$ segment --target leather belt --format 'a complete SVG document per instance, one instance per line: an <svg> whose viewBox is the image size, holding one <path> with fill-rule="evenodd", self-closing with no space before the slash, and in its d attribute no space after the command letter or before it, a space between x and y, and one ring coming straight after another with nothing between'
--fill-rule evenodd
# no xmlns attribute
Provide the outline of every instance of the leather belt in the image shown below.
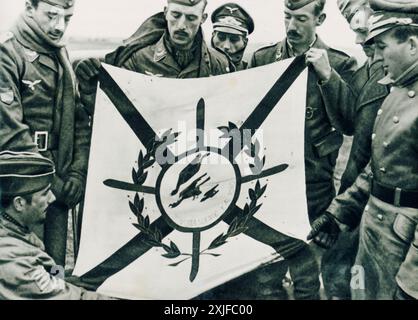
<svg viewBox="0 0 418 320"><path fill-rule="evenodd" d="M373 179L372 185L371 194L382 201L395 206L400 207L405 207L414 208L418 209L418 191L404 190L398 188L388 187L381 184L374 180Z"/></svg>

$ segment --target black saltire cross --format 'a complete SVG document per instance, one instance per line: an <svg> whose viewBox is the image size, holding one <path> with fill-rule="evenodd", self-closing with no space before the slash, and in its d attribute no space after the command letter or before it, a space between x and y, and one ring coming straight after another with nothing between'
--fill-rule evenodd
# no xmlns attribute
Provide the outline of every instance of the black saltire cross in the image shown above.
<svg viewBox="0 0 418 320"><path fill-rule="evenodd" d="M138 234L108 258L81 276L80 280L93 290L101 286L107 279L125 268L152 248L146 244L145 238L142 234ZM306 67L305 60L302 56L295 58L287 69L276 82L239 129L242 135L244 130L251 130L253 136L284 95ZM156 134L149 124L105 69L102 66L99 77L101 89L109 98L143 145L156 138ZM283 257L287 258L304 245L303 241L289 237L268 226L252 216L248 223L248 230L244 233L256 240L272 247ZM161 216L149 226L160 230L163 238L169 235L174 229L168 225ZM242 209L236 207L224 217L224 222L230 224L234 218ZM237 148L227 145L230 151L230 159L233 160L238 154ZM247 182L258 178L258 176L247 178ZM199 123L199 106L197 122ZM240 152L244 146L242 143Z"/></svg>

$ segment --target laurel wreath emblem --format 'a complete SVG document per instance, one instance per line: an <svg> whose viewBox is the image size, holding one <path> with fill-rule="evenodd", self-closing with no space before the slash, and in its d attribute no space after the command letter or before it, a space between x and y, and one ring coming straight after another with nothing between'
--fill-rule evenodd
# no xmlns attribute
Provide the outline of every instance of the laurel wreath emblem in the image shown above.
<svg viewBox="0 0 418 320"><path fill-rule="evenodd" d="M181 256L187 256L184 259L168 265L174 267L192 258L192 254L182 252L177 245L177 244L170 240L169 244L164 243L161 232L156 228L151 226L149 215L143 215L144 207L144 199L137 192L134 197L133 201L129 201L129 206L131 211L135 216L138 222L131 224L143 234L145 243L152 247L161 248L165 251L161 256L168 259L175 259ZM254 188L250 188L248 192L249 200L244 207L241 213L236 216L231 223L227 231L216 237L205 250L200 251L200 255L208 255L219 258L220 254L209 252L222 246L227 243L228 239L235 237L247 231L248 227L247 225L250 218L255 215L262 205L259 201L266 191L267 185L262 186L258 179ZM179 133L173 133L171 128L165 132L161 138L150 143L147 148L147 152L144 156L142 149L139 153L137 163L137 169L132 167L132 180L134 184L141 186L144 184L148 176L148 169L154 165L156 161L155 155L157 148L162 147L166 150L170 144L174 144ZM255 176L261 173L265 164L265 157L260 158L260 144L257 139L252 144L251 139L244 150L249 157L253 159L253 163L249 164L251 171ZM233 138L231 131L240 129L230 121L228 127L218 127L223 133L222 137L227 138Z"/></svg>

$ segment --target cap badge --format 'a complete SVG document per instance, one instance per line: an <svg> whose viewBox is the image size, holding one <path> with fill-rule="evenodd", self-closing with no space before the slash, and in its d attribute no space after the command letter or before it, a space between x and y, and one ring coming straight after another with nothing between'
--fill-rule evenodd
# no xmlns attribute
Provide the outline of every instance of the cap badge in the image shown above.
<svg viewBox="0 0 418 320"><path fill-rule="evenodd" d="M231 15L234 14L235 11L238 11L238 8L232 8L228 6L224 7L228 10L229 10L229 11Z"/></svg>

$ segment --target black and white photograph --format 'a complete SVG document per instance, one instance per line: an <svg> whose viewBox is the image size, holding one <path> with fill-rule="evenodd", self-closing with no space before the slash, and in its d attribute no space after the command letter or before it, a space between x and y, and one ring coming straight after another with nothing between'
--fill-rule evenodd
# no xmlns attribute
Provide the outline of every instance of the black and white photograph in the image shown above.
<svg viewBox="0 0 418 320"><path fill-rule="evenodd" d="M255 316L252 301L321 300L418 300L418 0L130 0L110 1L88 0L0 0L0 300L114 300L166 301L159 309L159 316L190 318Z"/></svg>

